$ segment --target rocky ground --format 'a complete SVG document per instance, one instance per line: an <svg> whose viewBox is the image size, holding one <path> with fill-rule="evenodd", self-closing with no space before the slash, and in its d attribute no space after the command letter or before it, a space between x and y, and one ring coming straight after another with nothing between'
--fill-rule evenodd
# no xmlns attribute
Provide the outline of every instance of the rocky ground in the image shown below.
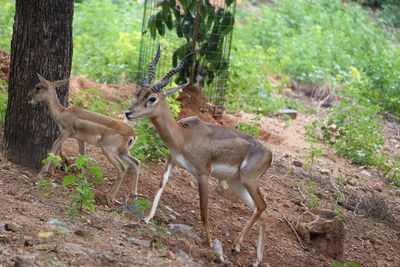
<svg viewBox="0 0 400 267"><path fill-rule="evenodd" d="M309 145L305 140L304 127L314 119L326 116L327 109L315 106L317 114L299 113L296 119L288 120L282 117L262 117L260 141L272 150L274 156L272 165L260 181L260 187L268 205L267 239L264 258L270 266L326 266L340 262L357 262L365 266L400 266L400 190L387 187L387 181L373 168L349 164L346 160L330 153L317 158L312 169L306 167L307 159L303 158ZM206 246L204 230L200 218L196 180L184 170L176 168L162 197L155 219L155 224L145 225L127 209L97 205L97 212L87 211L72 218L68 213L72 198L66 193L71 189L60 186L64 173L58 170L53 177L48 178L49 185L32 185L37 172L12 163L0 157L0 266L178 266L217 266L222 264L215 263L215 252ZM215 179L210 179L210 225L213 238L222 241L226 266L244 266L253 262L256 256L256 241L258 227L254 227L244 242L241 252L233 257L230 252L233 241L244 226L252 212L228 191L220 190ZM138 189L143 199L152 201L160 183L165 161L155 162L146 162L147 167L142 169ZM98 149L89 146L86 154L99 162L109 183L113 183L117 173ZM119 86L97 85L82 78L74 78L71 84L75 82L74 93L95 85L106 94L114 95L120 93ZM236 113L225 112L219 122L235 128L239 122L251 123L254 115L240 111ZM399 124L387 122L385 127L388 137L387 148L395 152L400 150ZM62 149L67 156L76 156L78 149L75 140L68 140ZM117 198L123 203L128 191L131 180L126 178ZM324 210L310 210L307 206L312 196ZM122 85L122 97L132 97L133 86ZM96 185L96 191L110 193L112 185L107 184ZM299 101L307 105L313 105L301 93L294 92Z"/></svg>

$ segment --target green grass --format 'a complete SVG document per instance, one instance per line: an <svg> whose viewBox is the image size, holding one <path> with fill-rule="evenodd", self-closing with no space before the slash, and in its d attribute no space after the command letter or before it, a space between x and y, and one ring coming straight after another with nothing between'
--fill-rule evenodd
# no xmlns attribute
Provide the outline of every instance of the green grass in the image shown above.
<svg viewBox="0 0 400 267"><path fill-rule="evenodd" d="M91 0L75 4L74 25L74 33L73 74L82 76L86 76L99 82L117 83L127 81L133 81L137 66L138 55L141 33L143 6L134 1L118 1L118 4L111 0Z"/></svg>
<svg viewBox="0 0 400 267"><path fill-rule="evenodd" d="M11 44L12 29L13 23L13 18L15 11L14 4L15 0L1 0L0 3L0 15L1 13L0 20L0 49L5 51L10 52L11 48L10 44Z"/></svg>
<svg viewBox="0 0 400 267"><path fill-rule="evenodd" d="M355 3L343 3L339 0L314 1L304 0L280 0L272 7L261 5L248 9L239 9L233 47L239 47L237 62L243 62L243 74L250 70L250 66L246 66L248 60L255 63L252 65L253 71L258 70L263 77L266 73L283 72L300 82L309 83L326 82L341 85L345 84L353 67L357 68L365 78L366 82L364 88L359 88L360 93L385 109L395 114L400 115L400 60L399 62L400 49L393 36L387 33L386 29L381 28L372 18L370 11ZM243 85L240 89L243 93L247 90L251 95L262 79L248 75L247 89ZM235 50L232 54L232 70L235 71ZM268 59L263 64L259 64L259 56ZM270 92L267 84L262 86L264 91ZM270 99L265 98L264 104L270 105ZM246 45L240 47L240 41ZM258 46L263 47L261 51Z"/></svg>

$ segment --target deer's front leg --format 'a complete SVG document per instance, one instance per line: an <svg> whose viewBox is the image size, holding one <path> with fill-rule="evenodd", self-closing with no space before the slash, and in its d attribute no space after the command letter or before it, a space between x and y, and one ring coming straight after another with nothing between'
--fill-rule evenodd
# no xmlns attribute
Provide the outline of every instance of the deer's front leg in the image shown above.
<svg viewBox="0 0 400 267"><path fill-rule="evenodd" d="M201 175L197 177L198 181L198 185L200 200L200 208L201 218L206 232L207 240L209 246L212 247L212 243L211 234L209 228L208 211L209 213L208 206L208 183L209 175Z"/></svg>
<svg viewBox="0 0 400 267"><path fill-rule="evenodd" d="M58 151L60 151L62 145L65 141L70 135L68 132L61 132L60 136L57 138L52 147L50 153L57 154ZM49 169L52 164L52 162L47 162L49 163L46 163L36 178L37 180L42 179L44 174L49 171Z"/></svg>
<svg viewBox="0 0 400 267"><path fill-rule="evenodd" d="M175 163L171 155L170 155L167 162L167 166L166 170L163 175L163 179L160 187L153 201L153 203L149 215L143 220L147 223L151 222L150 221L154 216L160 199L163 191L169 179L170 174L174 168L175 167Z"/></svg>

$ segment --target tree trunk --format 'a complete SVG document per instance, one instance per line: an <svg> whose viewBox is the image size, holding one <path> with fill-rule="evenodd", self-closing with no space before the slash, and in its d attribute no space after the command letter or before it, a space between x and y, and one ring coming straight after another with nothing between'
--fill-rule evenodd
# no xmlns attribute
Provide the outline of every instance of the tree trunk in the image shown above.
<svg viewBox="0 0 400 267"><path fill-rule="evenodd" d="M13 33L11 47L11 63L9 81L8 103L5 121L4 138L5 155L10 160L16 163L33 168L40 168L41 160L46 157L48 152L59 133L58 129L50 116L46 105L41 103L34 106L27 104L26 95L38 83L37 72L50 81L68 78L70 74L72 59L72 36L73 0L16 0L15 22L13 28ZM68 100L68 87L58 88L58 93L61 103L66 107Z"/></svg>

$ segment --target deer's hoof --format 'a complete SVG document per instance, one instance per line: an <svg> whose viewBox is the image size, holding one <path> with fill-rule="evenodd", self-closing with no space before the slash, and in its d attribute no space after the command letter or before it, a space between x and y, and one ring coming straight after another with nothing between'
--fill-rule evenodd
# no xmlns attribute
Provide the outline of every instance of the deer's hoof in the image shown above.
<svg viewBox="0 0 400 267"><path fill-rule="evenodd" d="M145 217L147 218L142 219L143 222L147 224L149 224L151 219L152 218Z"/></svg>
<svg viewBox="0 0 400 267"><path fill-rule="evenodd" d="M232 248L231 250L231 254L234 255L234 256L239 254L240 250L239 250L236 248Z"/></svg>

